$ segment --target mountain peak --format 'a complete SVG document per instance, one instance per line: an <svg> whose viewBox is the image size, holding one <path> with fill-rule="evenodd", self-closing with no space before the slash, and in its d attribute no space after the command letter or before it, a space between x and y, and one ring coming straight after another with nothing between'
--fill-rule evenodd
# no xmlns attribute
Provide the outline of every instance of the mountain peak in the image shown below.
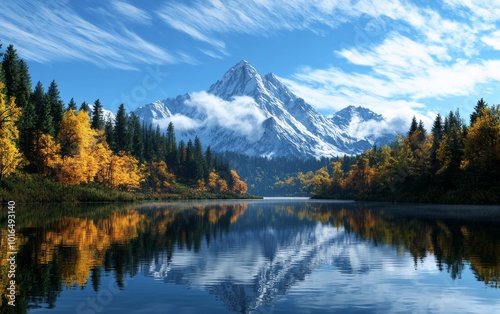
<svg viewBox="0 0 500 314"><path fill-rule="evenodd" d="M301 158L314 157L328 157L359 153L371 147L377 137L365 135L370 131L359 132L354 126L372 119L379 122L383 117L363 107L350 106L338 112L332 117L328 118L319 113L305 101L294 94L278 77L271 73L261 76L247 60L241 60L224 73L223 77L211 86L207 92L197 93L167 99L160 103L153 103L140 108L136 111L147 123L156 123L166 127L167 122L173 122L181 132L179 136L185 140L196 135L211 146L214 151L231 151L249 155L272 156L293 156Z"/></svg>
<svg viewBox="0 0 500 314"><path fill-rule="evenodd" d="M243 59L224 74L222 79L218 81L209 88L208 93L216 95L224 99L228 100L235 96L247 95L251 94L258 86L262 86L262 78L254 67L247 61Z"/></svg>

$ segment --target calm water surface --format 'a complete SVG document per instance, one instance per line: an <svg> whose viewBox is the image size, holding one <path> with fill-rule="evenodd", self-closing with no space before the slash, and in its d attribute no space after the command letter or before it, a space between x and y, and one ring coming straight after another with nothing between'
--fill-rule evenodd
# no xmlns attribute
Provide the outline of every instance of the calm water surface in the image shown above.
<svg viewBox="0 0 500 314"><path fill-rule="evenodd" d="M16 239L18 246L16 277L16 307L7 306L7 223L5 206L0 217L2 266L0 286L2 293L1 313L325 313L494 313L500 310L500 207L402 206L378 204L282 199L271 200L161 203L72 207L16 205Z"/></svg>

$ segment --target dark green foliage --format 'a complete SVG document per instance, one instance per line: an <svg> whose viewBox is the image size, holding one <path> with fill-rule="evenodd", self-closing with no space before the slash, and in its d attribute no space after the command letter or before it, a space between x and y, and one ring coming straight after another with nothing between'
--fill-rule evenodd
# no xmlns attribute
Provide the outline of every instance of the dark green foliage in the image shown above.
<svg viewBox="0 0 500 314"><path fill-rule="evenodd" d="M10 99L10 97L16 97L19 91L20 85L19 87L20 77L19 58L16 50L13 45L9 45L6 51L3 56L2 67L3 72L7 98Z"/></svg>
<svg viewBox="0 0 500 314"><path fill-rule="evenodd" d="M135 113L131 113L129 120L129 138L131 142L132 150L132 155L136 158L141 162L144 161L144 145L141 126L140 121L138 117Z"/></svg>
<svg viewBox="0 0 500 314"><path fill-rule="evenodd" d="M54 135L54 126L49 103L41 82L39 81L36 86L31 96L30 101L34 105L35 119L35 126L39 134L47 134Z"/></svg>
<svg viewBox="0 0 500 314"><path fill-rule="evenodd" d="M59 131L59 126L62 119L64 108L64 104L60 98L60 93L58 89L57 83L53 80L50 85L47 92L46 96L48 104L51 114L53 122L54 132L56 136Z"/></svg>
<svg viewBox="0 0 500 314"><path fill-rule="evenodd" d="M77 110L77 105L73 98L71 98L71 100L69 102L66 110L72 110L76 112Z"/></svg>
<svg viewBox="0 0 500 314"><path fill-rule="evenodd" d="M79 111L84 111L90 114L90 108L88 104L89 103L83 102L82 103L80 107Z"/></svg>
<svg viewBox="0 0 500 314"><path fill-rule="evenodd" d="M407 134L408 134L409 137L411 135L418 130L418 124L415 116L413 116L410 128Z"/></svg>
<svg viewBox="0 0 500 314"><path fill-rule="evenodd" d="M165 160L168 166L172 168L173 169L177 168L179 163L179 156L178 152L174 126L172 122L170 122L167 128L166 141L166 155Z"/></svg>
<svg viewBox="0 0 500 314"><path fill-rule="evenodd" d="M150 162L153 160L154 153L153 142L153 132L151 124L147 126L143 124L142 129L144 148L144 157L145 161Z"/></svg>
<svg viewBox="0 0 500 314"><path fill-rule="evenodd" d="M91 127L94 129L99 130L103 130L105 125L105 121L103 112L103 108L101 103L99 99L98 99L94 102L94 106L92 112Z"/></svg>
<svg viewBox="0 0 500 314"><path fill-rule="evenodd" d="M121 104L118 109L115 122L114 129L114 145L111 146L114 152L116 153L120 151L130 151L131 149L130 142L131 138L129 134L128 127L129 129L129 123L126 111L124 104Z"/></svg>
<svg viewBox="0 0 500 314"><path fill-rule="evenodd" d="M106 141L111 148L112 148L116 147L116 143L115 139L116 139L114 132L114 128L113 124L111 120L107 120L105 123L104 131L106 136Z"/></svg>
<svg viewBox="0 0 500 314"><path fill-rule="evenodd" d="M481 98L477 103L475 107L474 108L474 112L471 114L470 119L470 126L472 126L474 124L478 117L480 117L482 113L481 112L482 110L486 108L488 104L485 102L483 98Z"/></svg>

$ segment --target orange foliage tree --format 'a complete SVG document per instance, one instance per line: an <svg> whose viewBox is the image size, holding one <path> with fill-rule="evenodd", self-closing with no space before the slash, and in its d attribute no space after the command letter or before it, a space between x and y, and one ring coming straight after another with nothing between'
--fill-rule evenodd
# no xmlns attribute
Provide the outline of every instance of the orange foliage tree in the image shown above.
<svg viewBox="0 0 500 314"><path fill-rule="evenodd" d="M15 143L19 136L18 130L16 126L16 122L21 113L21 109L17 107L13 98L6 101L6 96L0 92L0 180L14 172L20 164L22 160L22 155L19 151ZM0 81L0 90L3 90L4 84Z"/></svg>

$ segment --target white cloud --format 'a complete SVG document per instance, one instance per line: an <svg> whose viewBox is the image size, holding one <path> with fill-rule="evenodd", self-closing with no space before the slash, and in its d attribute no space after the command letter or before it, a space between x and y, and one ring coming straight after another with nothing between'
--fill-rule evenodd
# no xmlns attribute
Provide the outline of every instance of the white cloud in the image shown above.
<svg viewBox="0 0 500 314"><path fill-rule="evenodd" d="M259 139L262 135L263 130L261 125L265 118L264 114L256 107L255 102L251 97L246 96L236 97L231 101L224 100L214 95L203 92L191 94L191 99L185 104L196 108L198 112L207 117L203 122L209 125L218 125L222 127L230 129L242 135L246 136L249 141L253 142Z"/></svg>
<svg viewBox="0 0 500 314"><path fill-rule="evenodd" d="M20 54L25 59L40 62L77 60L91 63L104 67L109 67L130 70L137 69L137 64L163 64L176 62L175 56L156 45L142 38L119 23L107 26L91 22L73 10L68 1L17 1L1 1L0 6L0 29L2 29L2 41L9 44L13 43ZM135 17L145 20L144 12ZM122 2L116 2L121 9L126 4Z"/></svg>
<svg viewBox="0 0 500 314"><path fill-rule="evenodd" d="M111 4L117 12L122 15L129 20L131 20L140 23L147 24L150 22L151 18L148 13L128 3L121 1L115 1Z"/></svg>
<svg viewBox="0 0 500 314"><path fill-rule="evenodd" d="M159 120L155 120L154 123L159 125L161 129L166 130L171 121L175 126L175 128L181 132L188 132L193 130L204 124L199 120L191 118L187 116L179 114L175 114L169 117Z"/></svg>
<svg viewBox="0 0 500 314"><path fill-rule="evenodd" d="M309 30L315 31L317 25L332 29L346 23L358 23L352 44L348 43L335 52L334 66L313 67L303 66L285 80L294 92L320 110L338 110L350 104L367 107L392 119L418 117L430 122L436 110L426 106L430 100L461 96L469 96L480 87L500 80L500 59L483 58L482 51L485 44L500 50L500 36L495 24L500 18L500 1L490 1L446 0L442 3L424 4L414 1L393 0L381 2L376 0L338 1L274 0L228 1L216 0L194 1L189 5L182 3L167 4L159 13L166 24L196 39L213 45L215 49L226 48L221 38L229 34L249 34L261 36L270 36L280 31ZM339 59L341 63L350 63L349 67L338 65ZM364 30L360 21L366 24Z"/></svg>
<svg viewBox="0 0 500 314"><path fill-rule="evenodd" d="M481 40L486 44L496 50L500 50L500 31L496 31L482 37Z"/></svg>

